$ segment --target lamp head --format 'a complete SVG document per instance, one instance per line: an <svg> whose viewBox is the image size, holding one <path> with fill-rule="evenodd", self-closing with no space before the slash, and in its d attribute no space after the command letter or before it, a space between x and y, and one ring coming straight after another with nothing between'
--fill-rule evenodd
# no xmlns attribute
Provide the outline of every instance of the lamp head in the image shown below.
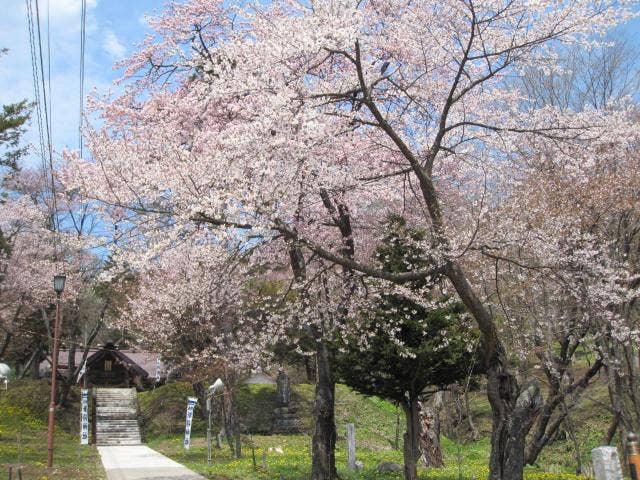
<svg viewBox="0 0 640 480"><path fill-rule="evenodd" d="M220 378L218 378L213 384L209 386L208 391L209 395L214 395L220 391L224 388L224 384Z"/></svg>
<svg viewBox="0 0 640 480"><path fill-rule="evenodd" d="M54 278L54 289L55 291L58 296L62 294L64 290L65 287L66 277L65 275L55 275Z"/></svg>

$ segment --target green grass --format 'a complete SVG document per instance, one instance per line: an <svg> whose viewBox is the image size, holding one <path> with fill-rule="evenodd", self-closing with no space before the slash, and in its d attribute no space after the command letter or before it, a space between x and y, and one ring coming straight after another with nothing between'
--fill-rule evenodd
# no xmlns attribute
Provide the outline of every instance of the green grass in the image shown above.
<svg viewBox="0 0 640 480"><path fill-rule="evenodd" d="M193 431L191 449L185 452L182 446L186 397L192 394L189 384L175 384L140 394L143 415L158 411L160 403L166 408L178 411L180 415L170 422L173 432L166 432L149 436L149 446L211 479L220 480L270 480L274 479L299 480L309 478L313 391L313 385L293 385L292 395L302 426L302 434L289 436L256 434L243 436L243 457L239 460L232 458L229 448L213 449L212 465L207 465L204 423L200 421ZM394 448L396 429L396 406L377 397L364 397L339 384L336 393L336 423L338 427L338 438L336 456L340 477L346 480L383 479L401 479L403 474L378 474L377 467L383 460L402 464L402 452ZM421 479L439 480L480 479L486 478L489 452L488 430L490 426L490 410L486 398L479 392L473 395L473 411L484 438L474 442L468 441L468 432L459 432L465 444L458 444L443 436L442 441L446 467L442 469L420 469ZM251 385L242 387L237 395L240 418L251 431L263 431L271 424L275 397L274 386ZM357 458L365 464L364 471L357 473L346 470L345 423L356 424ZM569 480L581 478L569 473L556 474L542 472L530 467L526 473L527 480ZM280 446L285 453L279 454L268 450ZM253 464L251 443L255 449L256 468ZM404 418L401 413L401 438L404 430ZM569 460L564 467L569 470L573 462ZM266 464L263 465L262 454L266 452ZM180 398L175 392L183 392Z"/></svg>
<svg viewBox="0 0 640 480"><path fill-rule="evenodd" d="M310 385L292 385L292 396L301 424L301 434L286 436L267 435L272 424L276 389L271 385L245 385L237 391L237 408L243 427L254 435L243 435L243 459L232 459L228 446L214 450L214 459L211 466L206 463L205 424L200 405L196 408L191 449L186 453L182 447L186 398L194 394L190 383L174 383L138 394L144 434L152 447L211 479L222 480L300 480L309 478L314 387ZM23 479L77 480L104 479L104 473L95 446L79 446L77 433L78 425L78 391L73 391L70 399L72 406L58 415L57 422L55 468L48 472L46 466L46 421L48 405L48 383L44 381L19 381L11 383L8 391L0 390L0 478L6 475L9 465L23 465ZM396 406L382 399L360 395L339 384L336 391L337 461L341 477L346 480L382 479L401 479L401 474L377 474L377 465L384 461L402 463L402 453L394 448L396 433ZM457 428L452 440L442 437L446 467L438 470L420 469L421 479L442 480L465 480L486 478L491 420L490 407L483 391L471 392L470 399L475 423L481 434L480 441L471 441L470 429L465 421ZM601 405L608 402L606 383L601 379L594 384L585 398L571 414L576 425L582 461L588 463L590 450L601 443L611 416ZM543 451L538 464L567 472L560 474L543 472L531 467L526 472L527 480L571 480L579 478L569 473L576 467L573 443L566 438L553 443ZM345 423L356 424L357 458L365 464L364 472L357 473L346 470ZM404 418L400 412L400 448L404 429ZM280 446L285 453L280 454L267 450ZM255 470L252 459L252 443L256 459ZM262 459L264 451L267 457L264 467Z"/></svg>
<svg viewBox="0 0 640 480"><path fill-rule="evenodd" d="M590 462L590 453L593 448L603 445L603 439L612 419L612 413L604 406L609 404L609 397L606 383L603 379L594 383L585 394L581 402L571 412L571 418L574 424L580 449L580 456L583 464ZM576 462L573 442L568 438L564 438L551 444L541 452L538 464L545 465L555 464L562 466L575 466ZM614 438L614 446L618 446L618 451L622 452L618 434Z"/></svg>
<svg viewBox="0 0 640 480"><path fill-rule="evenodd" d="M148 445L153 448L181 463L210 479L221 480L270 480L274 479L299 480L309 478L310 466L310 437L305 435L273 436L255 435L251 437L243 437L243 455L241 459L234 459L228 447L224 446L221 450L214 447L211 466L207 464L206 439L199 437L192 438L191 448L188 452L182 448L182 435L153 438ZM484 479L487 474L488 443L486 439L460 447L462 455L460 466L457 461L458 446L445 438L443 444L446 467L441 469L420 469L420 478L432 480ZM401 479L403 474L381 474L377 472L378 463L386 461L402 464L402 453L394 449L374 450L360 446L357 451L357 460L364 462L364 471L356 473L346 469L346 454L343 437L339 439L336 451L336 458L340 477L346 480ZM529 469L524 477L528 480L571 480L582 478L569 473L555 474L541 472ZM268 449L280 446L283 451L282 455ZM255 450L256 466L254 469L251 441ZM267 455L263 464L263 453Z"/></svg>
<svg viewBox="0 0 640 480"><path fill-rule="evenodd" d="M77 397L79 392L72 392L73 407L57 415L54 457L54 467L50 469L46 468L47 448L47 422L49 387L47 381L11 381L8 391L0 390L0 478L5 478L10 466L14 467L14 479L18 465L22 467L24 480L98 480L106 478L95 446L80 446L78 433L79 415Z"/></svg>

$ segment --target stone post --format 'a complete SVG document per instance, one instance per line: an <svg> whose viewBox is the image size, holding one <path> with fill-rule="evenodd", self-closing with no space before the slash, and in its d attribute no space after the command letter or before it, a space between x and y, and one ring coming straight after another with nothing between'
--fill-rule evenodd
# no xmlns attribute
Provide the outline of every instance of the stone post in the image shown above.
<svg viewBox="0 0 640 480"><path fill-rule="evenodd" d="M347 462L348 468L352 470L356 470L356 447L355 432L355 428L354 424L350 423L346 425L347 437Z"/></svg>
<svg viewBox="0 0 640 480"><path fill-rule="evenodd" d="M592 459L595 477L596 480L623 480L623 477L620 462L617 450L615 447L607 446L603 446L592 449Z"/></svg>

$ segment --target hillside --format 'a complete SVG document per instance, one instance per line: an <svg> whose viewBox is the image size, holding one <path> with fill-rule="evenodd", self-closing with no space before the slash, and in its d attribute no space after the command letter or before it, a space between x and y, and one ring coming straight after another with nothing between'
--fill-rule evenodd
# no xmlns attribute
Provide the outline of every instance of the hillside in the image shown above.
<svg viewBox="0 0 640 480"><path fill-rule="evenodd" d="M12 465L15 477L18 467L23 466L23 479L54 480L100 480L105 478L104 471L95 446L80 446L78 434L79 420L79 406L78 391L74 390L70 398L71 407L57 414L54 457L54 468L48 472L46 467L47 451L47 424L49 393L49 383L44 380L22 380L10 382L8 390L0 390L0 475L3 479Z"/></svg>
<svg viewBox="0 0 640 480"><path fill-rule="evenodd" d="M146 435L151 445L171 457L215 479L232 479L241 480L273 478L274 471L291 480L305 477L309 467L309 455L312 421L313 385L292 385L292 399L299 409L299 418L303 427L300 435L285 436L265 435L272 421L275 396L274 386L266 385L243 386L238 393L238 405L241 421L247 429L247 434L243 436L244 459L233 460L227 448L220 450L214 449L214 461L212 467L206 466L205 422L201 417L194 422L191 451L183 452L181 441L184 429L184 413L187 396L194 395L189 384L175 383L139 395ZM346 462L344 433L346 423L356 424L357 457L365 463L365 471L358 476L343 468L340 472L344 479L400 478L399 475L380 476L374 470L381 461L403 462L401 451L395 449L396 425L396 406L379 398L359 395L343 385L337 385L336 422L338 428L337 461L342 468ZM490 410L484 393L479 391L470 394L470 404L475 423L482 437L471 442L468 423L464 422L454 430L454 438L441 437L447 467L442 470L422 471L423 478L443 480L458 479L458 467L466 479L481 478L485 475L489 450ZM528 468L527 480L541 479L556 480L578 478L570 473L575 470L574 442L570 439L555 441L541 456L538 468ZM571 417L577 427L582 460L588 462L590 449L598 445L608 425L609 417L604 409L592 400L584 400ZM594 399L606 400L606 386L600 381L589 395ZM279 445L285 452L281 455L267 452ZM255 449L257 470L253 470L251 444ZM404 430L404 416L400 420L400 449ZM262 454L266 449L267 469L262 467Z"/></svg>
<svg viewBox="0 0 640 480"><path fill-rule="evenodd" d="M312 422L313 385L293 385L292 400L298 406L302 434L288 436L266 435L272 422L275 402L275 388L269 385L243 386L238 393L239 416L247 432L243 437L244 456L239 460L232 459L228 448L214 449L214 460L211 466L206 465L205 422L197 408L190 452L184 452L182 444L186 398L194 394L189 383L173 383L139 395L144 432L151 446L213 479L222 480L264 480L282 477L286 480L305 478L309 470L309 456ZM7 473L9 465L24 465L24 477L54 480L70 479L83 480L105 478L95 447L91 446L79 448L77 436L78 418L78 391L71 393L71 407L60 413L57 419L55 469L46 476L46 420L48 404L48 382L24 380L11 383L8 391L0 390L0 472ZM396 427L396 406L376 397L364 397L339 384L337 388L336 423L338 427L337 458L341 475L345 480L366 479L398 479L398 474L378 475L375 468L382 461L402 462L402 451L395 449ZM484 478L489 449L490 411L485 395L479 391L469 395L474 421L482 437L471 442L468 422L462 422L451 438L441 437L447 467L441 470L421 471L422 479L457 480L459 469L466 480ZM606 383L603 378L598 380L571 415L576 430L582 461L588 462L590 449L599 445L610 421L610 415L602 405L607 403ZM577 478L570 474L576 465L574 440L563 437L549 446L541 456L538 469L530 468L527 473L527 480L567 480ZM346 422L356 424L357 458L365 464L364 473L357 474L347 471L344 434ZM400 449L402 440L404 418L400 417ZM252 452L257 460L254 470ZM565 473L543 473L539 470ZM274 452L279 446L283 453Z"/></svg>

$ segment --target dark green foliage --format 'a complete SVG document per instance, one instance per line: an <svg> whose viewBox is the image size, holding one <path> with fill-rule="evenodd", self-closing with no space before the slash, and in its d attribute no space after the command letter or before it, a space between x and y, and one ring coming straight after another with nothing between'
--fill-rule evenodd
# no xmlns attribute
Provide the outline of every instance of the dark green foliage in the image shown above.
<svg viewBox="0 0 640 480"><path fill-rule="evenodd" d="M24 127L30 117L33 104L25 100L19 102L2 106L0 113L0 167L8 168L9 174L18 171L18 159L25 154L26 148L20 146L20 140L25 131ZM0 56L8 51L5 49L0 49Z"/></svg>
<svg viewBox="0 0 640 480"><path fill-rule="evenodd" d="M19 146L21 136L25 131L24 125L29 120L32 105L25 100L17 103L4 105L0 114L0 151L2 154L0 157L0 166L7 167L10 171L14 171L18 170L17 160L26 152L26 148Z"/></svg>
<svg viewBox="0 0 640 480"><path fill-rule="evenodd" d="M192 385L187 382L179 382L165 385L149 391L139 393L138 398L143 434L145 438L161 435L184 432L186 415L187 399L195 395ZM193 419L192 431L194 435L206 432L206 424L200 412L203 407L199 401L195 408ZM217 420L215 427L219 428Z"/></svg>
<svg viewBox="0 0 640 480"><path fill-rule="evenodd" d="M442 387L459 381L467 377L473 367L473 356L469 349L475 342L474 335L466 326L456 329L462 322L458 316L463 312L459 304L427 311L422 307L406 299L401 302L396 302L392 299L387 299L384 306L397 305L401 307L407 305L416 312L410 319L389 319L388 314L384 313L387 323L380 322L381 318L374 316L368 326L367 332L361 332L371 337L366 348L362 349L355 340L342 346L343 353L339 355L338 368L341 380L346 384L366 395L377 395L404 403L406 399L405 391L414 399L429 386ZM399 329L392 335L398 342L392 340L388 332L390 324L396 324Z"/></svg>
<svg viewBox="0 0 640 480"><path fill-rule="evenodd" d="M388 233L383 238L381 243L377 248L374 254L375 259L385 271L398 273L422 269L426 270L429 265L428 259L424 250L424 243L426 240L426 235L424 231L417 229L412 229L407 227L406 221L402 216L392 215L388 217L385 227ZM427 279L422 281L412 282L407 285L415 289L423 287L427 284Z"/></svg>
<svg viewBox="0 0 640 480"><path fill-rule="evenodd" d="M403 403L407 401L406 392L412 398L416 398L428 386L443 386L455 383L467 377L474 366L474 349L478 336L465 313L462 305L443 298L430 308L399 294L390 293L381 295L374 311L362 312L362 323L357 331L347 333L339 343L339 351L337 365L340 378L344 383L365 394L382 396ZM404 272L414 269L425 269L427 261L421 243L427 238L423 231L407 228L405 220L400 217L391 217L388 221L388 232L375 254L378 263L387 271ZM413 283L408 286L421 298L428 300L427 281Z"/></svg>
<svg viewBox="0 0 640 480"><path fill-rule="evenodd" d="M242 428L243 433L248 432L262 434L271 434L275 419L274 413L277 405L275 385L249 385L243 384L236 389L235 396L236 406Z"/></svg>

